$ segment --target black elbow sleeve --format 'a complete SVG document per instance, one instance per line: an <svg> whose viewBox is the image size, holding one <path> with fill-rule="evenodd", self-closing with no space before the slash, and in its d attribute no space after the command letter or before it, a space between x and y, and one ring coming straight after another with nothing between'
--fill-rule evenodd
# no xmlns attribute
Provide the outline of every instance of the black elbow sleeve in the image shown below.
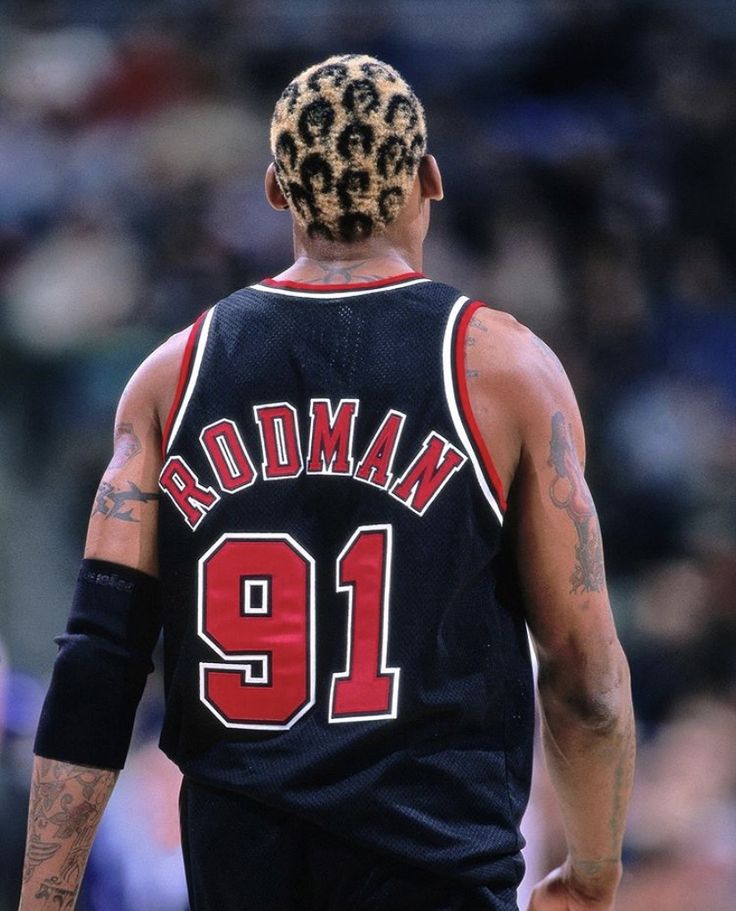
<svg viewBox="0 0 736 911"><path fill-rule="evenodd" d="M151 657L161 626L157 580L132 568L97 560L83 560L79 575L66 632L56 639L59 649L41 716L34 746L37 755L82 765L113 769L123 768L129 746L135 714L148 675L153 668Z"/></svg>

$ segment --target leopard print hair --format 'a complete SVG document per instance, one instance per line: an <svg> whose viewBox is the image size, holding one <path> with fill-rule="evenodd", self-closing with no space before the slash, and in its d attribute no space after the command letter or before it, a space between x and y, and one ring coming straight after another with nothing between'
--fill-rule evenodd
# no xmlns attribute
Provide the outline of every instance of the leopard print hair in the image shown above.
<svg viewBox="0 0 736 911"><path fill-rule="evenodd" d="M367 55L337 55L305 70L286 87L274 109L270 138L277 179L293 214L310 236L349 242L380 234L403 207L426 149L425 111L411 88L393 67Z"/></svg>

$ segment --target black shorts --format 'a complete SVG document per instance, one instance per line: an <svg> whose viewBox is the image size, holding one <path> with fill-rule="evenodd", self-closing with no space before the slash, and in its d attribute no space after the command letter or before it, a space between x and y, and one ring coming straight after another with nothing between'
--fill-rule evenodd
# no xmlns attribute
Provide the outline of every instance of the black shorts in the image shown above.
<svg viewBox="0 0 736 911"><path fill-rule="evenodd" d="M468 886L355 845L305 821L253 801L238 793L207 787L185 778L182 787L180 801L183 852L192 911L502 911L516 907L513 893L495 894L483 886Z"/></svg>

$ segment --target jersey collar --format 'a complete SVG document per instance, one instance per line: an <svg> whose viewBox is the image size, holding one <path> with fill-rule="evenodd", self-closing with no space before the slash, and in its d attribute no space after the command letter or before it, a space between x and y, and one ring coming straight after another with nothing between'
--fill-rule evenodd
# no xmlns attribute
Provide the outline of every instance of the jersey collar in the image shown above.
<svg viewBox="0 0 736 911"><path fill-rule="evenodd" d="M343 284L317 284L287 280L281 281L271 278L265 278L258 284L250 286L258 290L268 291L302 297L342 297L353 294L363 294L388 290L430 281L420 272L408 272L402 274L366 282Z"/></svg>

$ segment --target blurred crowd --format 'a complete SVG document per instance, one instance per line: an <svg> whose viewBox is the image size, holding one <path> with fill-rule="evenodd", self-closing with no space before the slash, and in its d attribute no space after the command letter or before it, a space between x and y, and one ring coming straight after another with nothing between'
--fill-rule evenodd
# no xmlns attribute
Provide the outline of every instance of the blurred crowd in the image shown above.
<svg viewBox="0 0 736 911"><path fill-rule="evenodd" d="M428 109L429 146L444 171L446 200L435 206L424 271L519 317L558 352L578 394L588 433L589 476L603 526L613 607L631 663L641 746L620 907L626 911L731 911L736 884L736 4L711 0L401 0L361 3L321 0L7 0L0 8L0 516L5 532L0 541L0 633L8 651L0 665L0 717L5 738L0 771L0 911L12 909L33 727L75 577L90 502L108 455L115 403L129 374L151 349L226 293L284 269L290 258L289 218L268 208L262 194L270 113L281 88L302 68L334 52L363 51L387 59L407 76ZM93 856L83 911L183 911L186 907L176 835L176 772L153 751L160 702L150 697L134 751ZM528 824L530 866L536 871L559 860L561 837L547 782L539 774Z"/></svg>

